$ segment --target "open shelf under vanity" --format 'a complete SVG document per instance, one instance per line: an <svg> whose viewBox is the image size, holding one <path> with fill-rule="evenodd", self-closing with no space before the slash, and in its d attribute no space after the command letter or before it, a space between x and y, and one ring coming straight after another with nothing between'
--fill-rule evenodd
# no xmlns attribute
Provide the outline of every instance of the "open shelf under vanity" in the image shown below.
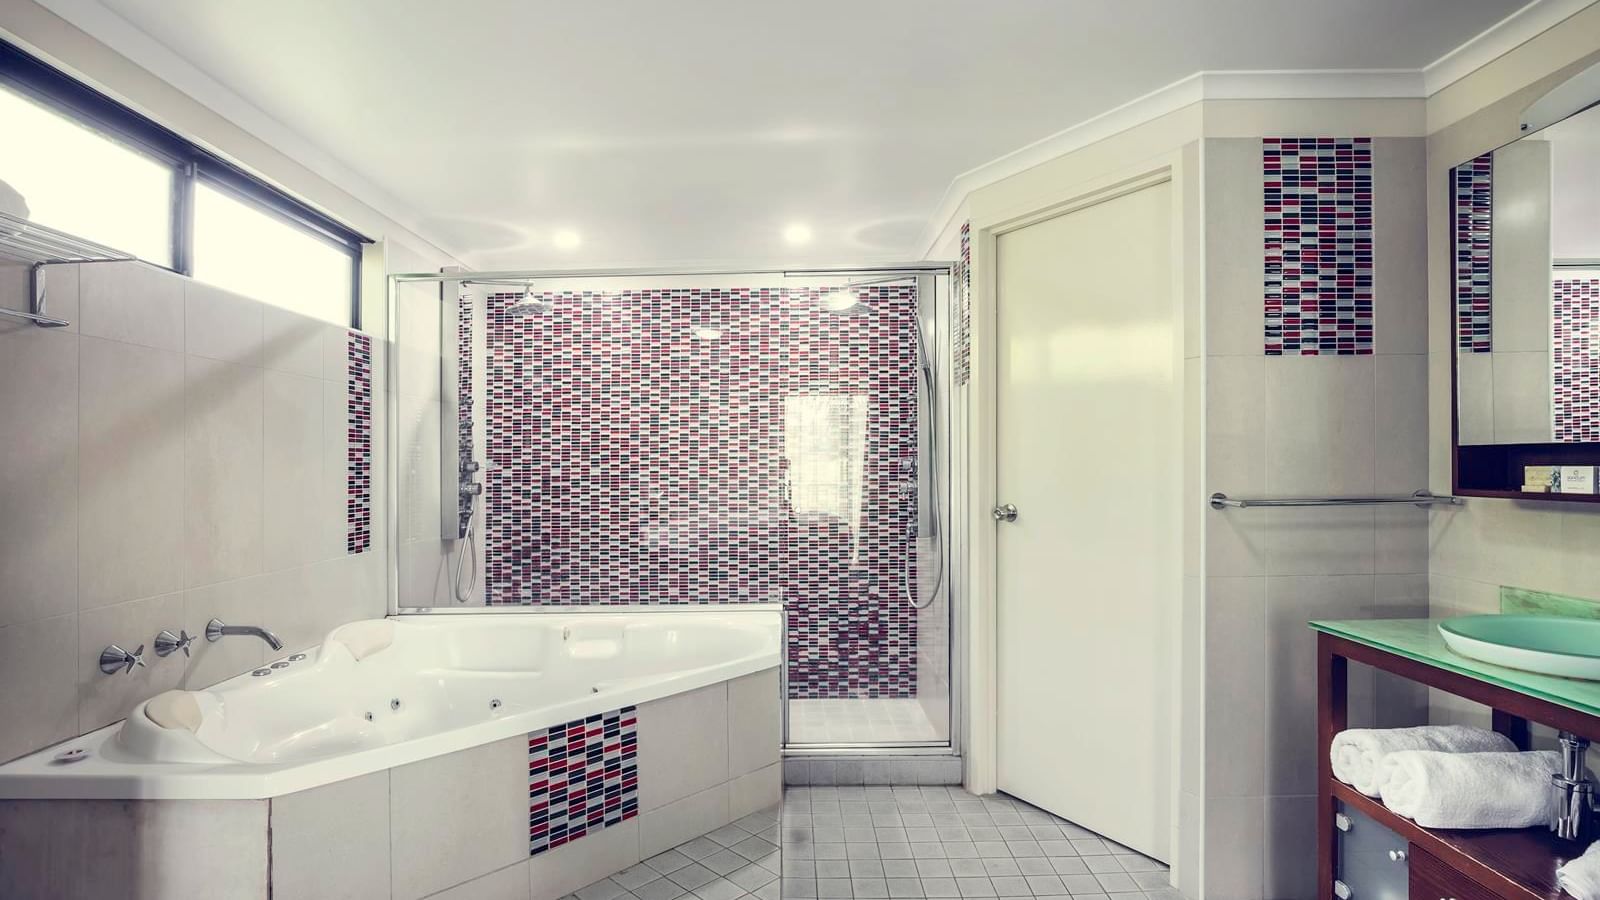
<svg viewBox="0 0 1600 900"><path fill-rule="evenodd" d="M1347 673L1352 661L1492 708L1494 728L1527 750L1530 723L1538 723L1594 740L1600 739L1600 684L1522 672L1461 657L1444 646L1434 620L1314 621L1318 642L1318 789L1318 896L1324 900L1338 900L1334 882L1340 877L1339 813L1351 811L1391 832L1405 846L1398 859L1406 866L1410 898L1470 900L1572 900L1557 886L1556 869L1585 850L1584 844L1561 840L1545 829L1440 830L1423 828L1333 777L1329 753L1333 737L1347 726Z"/></svg>

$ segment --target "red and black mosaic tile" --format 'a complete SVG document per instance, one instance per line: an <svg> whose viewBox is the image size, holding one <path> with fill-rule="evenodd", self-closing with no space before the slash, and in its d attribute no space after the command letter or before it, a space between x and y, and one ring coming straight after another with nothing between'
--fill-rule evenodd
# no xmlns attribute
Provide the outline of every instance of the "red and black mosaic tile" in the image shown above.
<svg viewBox="0 0 1600 900"><path fill-rule="evenodd" d="M1596 349L1600 342L1600 277L1586 278L1558 278L1553 281L1552 338L1552 404L1553 440L1557 442L1600 442L1600 352Z"/></svg>
<svg viewBox="0 0 1600 900"><path fill-rule="evenodd" d="M368 335L353 330L348 332L347 351L347 554L359 554L371 548L372 469L372 339Z"/></svg>
<svg viewBox="0 0 1600 900"><path fill-rule="evenodd" d="M1454 233L1454 288L1457 349L1476 353L1492 352L1492 265L1493 154L1489 153L1454 168L1452 178Z"/></svg>
<svg viewBox="0 0 1600 900"><path fill-rule="evenodd" d="M1269 355L1364 355L1373 353L1373 213L1371 138L1264 138L1262 144L1263 196L1265 232L1265 352Z"/></svg>
<svg viewBox="0 0 1600 900"><path fill-rule="evenodd" d="M529 852L532 856L557 848L586 835L638 815L638 748L637 709L630 706L528 734Z"/></svg>
<svg viewBox="0 0 1600 900"><path fill-rule="evenodd" d="M487 300L485 370L487 603L498 605L697 604L783 602L789 619L790 692L793 697L915 697L917 623L906 593L916 579L918 378L915 345L916 290L905 284L856 288L868 313L842 316L823 310L817 290L696 288L547 294L533 298L554 304L550 312L520 316L508 310L522 292L491 294Z"/></svg>

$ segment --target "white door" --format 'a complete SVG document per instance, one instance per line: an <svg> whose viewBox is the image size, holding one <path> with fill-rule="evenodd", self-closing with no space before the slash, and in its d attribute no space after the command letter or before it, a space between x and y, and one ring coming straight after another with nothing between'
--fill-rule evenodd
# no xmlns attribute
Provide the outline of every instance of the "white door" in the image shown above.
<svg viewBox="0 0 1600 900"><path fill-rule="evenodd" d="M1173 308L1171 183L1160 183L1003 234L997 240L997 498L1019 510L1014 521L997 523L998 653L997 772L1000 789L1157 859L1169 859L1172 795L1172 656L1180 607L1181 565L1178 506L1181 477L1181 313Z"/></svg>

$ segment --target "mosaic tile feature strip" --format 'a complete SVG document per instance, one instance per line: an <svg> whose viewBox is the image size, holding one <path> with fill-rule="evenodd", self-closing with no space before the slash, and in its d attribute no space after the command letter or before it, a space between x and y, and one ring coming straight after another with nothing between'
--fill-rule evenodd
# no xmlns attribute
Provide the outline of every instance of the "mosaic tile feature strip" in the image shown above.
<svg viewBox="0 0 1600 900"><path fill-rule="evenodd" d="M1600 442L1600 349L1600 278L1558 278L1553 281L1552 348L1552 402L1553 440L1557 442Z"/></svg>
<svg viewBox="0 0 1600 900"><path fill-rule="evenodd" d="M1365 355L1373 353L1373 211L1371 138L1264 138L1262 144L1263 195L1265 234L1265 352L1269 355Z"/></svg>
<svg viewBox="0 0 1600 900"><path fill-rule="evenodd" d="M910 284L859 287L864 311L849 316L826 312L817 290L699 288L548 294L551 313L514 317L506 309L521 293L492 294L487 301L485 370L487 602L494 605L708 604L782 601L789 617L790 691L796 697L915 696L917 622L905 593L916 578L918 381L914 337L916 296Z"/></svg>
<svg viewBox="0 0 1600 900"><path fill-rule="evenodd" d="M458 472L473 459L472 424L473 403L472 386L473 377L472 352L473 300L470 292L463 290L459 293L457 327L457 404ZM458 496L458 535L464 535L472 515L472 501L470 496Z"/></svg>
<svg viewBox="0 0 1600 900"><path fill-rule="evenodd" d="M636 707L630 706L528 734L529 834L530 857L553 849L638 815L638 743Z"/></svg>
<svg viewBox="0 0 1600 900"><path fill-rule="evenodd" d="M372 338L367 335L353 330L348 332L347 351L347 554L359 554L370 549L372 540L371 521L372 499L372 401L373 395Z"/></svg>
<svg viewBox="0 0 1600 900"><path fill-rule="evenodd" d="M1453 169L1454 260L1454 286L1457 350L1478 353L1492 352L1492 265L1493 153L1488 153Z"/></svg>
<svg viewBox="0 0 1600 900"><path fill-rule="evenodd" d="M960 232L960 257L952 280L957 294L957 321L954 352L954 378L956 386L964 386L969 382L971 370L971 269L970 222L963 222Z"/></svg>

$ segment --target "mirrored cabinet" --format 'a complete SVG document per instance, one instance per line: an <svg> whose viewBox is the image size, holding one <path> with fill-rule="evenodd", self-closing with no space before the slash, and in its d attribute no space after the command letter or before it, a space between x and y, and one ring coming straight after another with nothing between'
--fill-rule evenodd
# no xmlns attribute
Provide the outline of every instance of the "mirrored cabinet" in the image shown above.
<svg viewBox="0 0 1600 900"><path fill-rule="evenodd" d="M1454 168L1451 177L1453 256L1454 492L1459 495L1585 502L1600 502L1600 300L1600 106L1592 106Z"/></svg>

